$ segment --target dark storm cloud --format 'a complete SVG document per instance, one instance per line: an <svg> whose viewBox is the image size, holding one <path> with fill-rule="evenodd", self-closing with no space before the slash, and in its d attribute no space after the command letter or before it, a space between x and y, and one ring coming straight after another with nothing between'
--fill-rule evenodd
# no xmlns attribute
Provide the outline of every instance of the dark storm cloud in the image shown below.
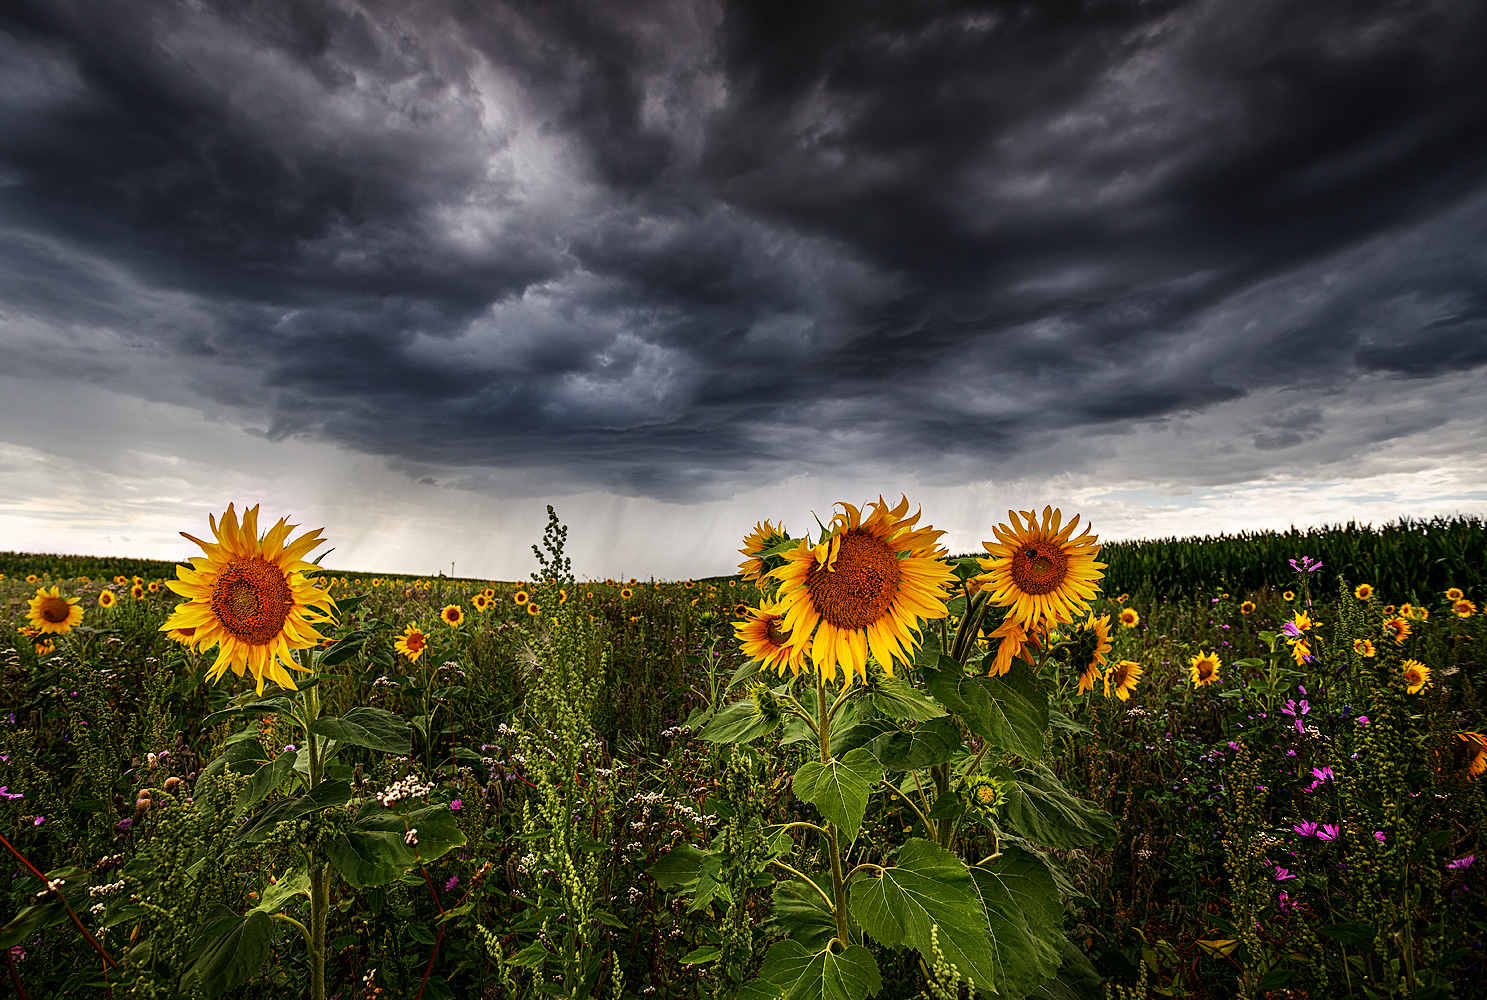
<svg viewBox="0 0 1487 1000"><path fill-rule="evenodd" d="M988 473L1056 431L1162 419L1277 386L1340 392L1367 375L1426 380L1487 365L1483 246L1487 241L1487 15L1477 3L740 3L532 4L92 2L11 3L0 25L0 317L13 365L36 377L83 377L141 395L231 411L269 437L314 436L387 457L411 476L482 487L496 468L661 496L685 496L720 482L877 460L912 466L959 460ZM1279 452L1328 431L1318 409L1299 406L1242 431L1254 450Z"/></svg>

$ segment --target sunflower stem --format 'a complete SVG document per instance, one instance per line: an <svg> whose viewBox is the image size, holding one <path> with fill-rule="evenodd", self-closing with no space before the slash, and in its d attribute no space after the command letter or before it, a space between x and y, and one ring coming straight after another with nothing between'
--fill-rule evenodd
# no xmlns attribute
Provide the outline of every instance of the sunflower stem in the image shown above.
<svg viewBox="0 0 1487 1000"><path fill-rule="evenodd" d="M311 1000L325 1000L326 993L325 974L325 943L329 904L329 874L318 851L311 851L312 861L309 866L310 882L310 928L306 939L311 963ZM322 780L324 768L320 742L310 726L320 715L319 685L302 691L301 700L304 707L306 742L309 759L308 787L312 791Z"/></svg>
<svg viewBox="0 0 1487 1000"><path fill-rule="evenodd" d="M841 854L838 828L835 823L828 821L826 825L830 856L834 903L833 907L837 925L837 937L845 944L850 944L849 927L846 905L845 883L842 872ZM831 713L835 707L828 711L826 699L826 684L824 676L817 671L817 702L819 714L819 726L818 735L821 763L827 765L832 759L830 741Z"/></svg>

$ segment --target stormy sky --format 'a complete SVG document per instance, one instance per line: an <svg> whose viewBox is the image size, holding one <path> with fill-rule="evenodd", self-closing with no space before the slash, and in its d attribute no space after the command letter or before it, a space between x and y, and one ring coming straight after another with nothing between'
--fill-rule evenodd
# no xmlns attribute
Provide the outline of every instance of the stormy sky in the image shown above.
<svg viewBox="0 0 1487 1000"><path fill-rule="evenodd" d="M835 502L907 493L956 550L972 549L1011 505L1082 511L1111 539L1487 509L1487 10L1477 0L1009 3L393 0L10 0L0 23L0 548L174 556L230 499L327 529L343 568L525 576L550 501L567 523L579 573L684 576L728 571L742 532L766 516L803 532Z"/></svg>

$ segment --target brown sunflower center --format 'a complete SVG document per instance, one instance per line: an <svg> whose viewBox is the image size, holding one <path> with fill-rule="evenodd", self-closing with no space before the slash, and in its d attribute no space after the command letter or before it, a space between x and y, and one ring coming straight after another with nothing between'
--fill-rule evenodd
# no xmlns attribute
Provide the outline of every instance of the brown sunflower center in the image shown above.
<svg viewBox="0 0 1487 1000"><path fill-rule="evenodd" d="M1024 594L1041 595L1053 592L1063 584L1068 572L1068 560L1059 545L1040 539L1026 541L1013 557L1011 572L1014 583Z"/></svg>
<svg viewBox="0 0 1487 1000"><path fill-rule="evenodd" d="M765 635L768 641L774 646L784 646L788 641L792 631L779 628L782 619L772 615L766 619Z"/></svg>
<svg viewBox="0 0 1487 1000"><path fill-rule="evenodd" d="M1129 676L1129 670L1123 663L1119 663L1114 667L1110 669L1109 676L1109 680L1117 687L1123 686L1126 682Z"/></svg>
<svg viewBox="0 0 1487 1000"><path fill-rule="evenodd" d="M49 596L42 599L37 606L38 614L47 622L53 624L61 624L69 618L71 606L62 598Z"/></svg>
<svg viewBox="0 0 1487 1000"><path fill-rule="evenodd" d="M406 638L405 645L412 651L422 651L426 646L426 638L420 633L411 633Z"/></svg>
<svg viewBox="0 0 1487 1000"><path fill-rule="evenodd" d="M211 601L214 614L225 630L248 645L265 645L280 634L294 604L285 573L261 557L240 557L234 559L219 574L213 589Z"/></svg>
<svg viewBox="0 0 1487 1000"><path fill-rule="evenodd" d="M883 617L897 594L902 572L894 550L882 540L865 531L854 530L842 535L834 570L818 564L809 571L806 580L806 588L812 603L823 619L839 629L856 630L864 628Z"/></svg>
<svg viewBox="0 0 1487 1000"><path fill-rule="evenodd" d="M1213 676L1214 670L1214 665L1206 661L1201 661L1198 665L1198 672L1200 680L1208 680Z"/></svg>

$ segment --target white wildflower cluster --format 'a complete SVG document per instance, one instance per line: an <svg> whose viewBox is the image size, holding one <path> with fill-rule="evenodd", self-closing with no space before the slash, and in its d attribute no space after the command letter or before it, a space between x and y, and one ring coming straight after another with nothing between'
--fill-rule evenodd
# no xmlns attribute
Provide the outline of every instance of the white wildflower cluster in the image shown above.
<svg viewBox="0 0 1487 1000"><path fill-rule="evenodd" d="M628 891L627 896L630 904L635 905L643 898L644 894L642 890L637 887L632 886Z"/></svg>
<svg viewBox="0 0 1487 1000"><path fill-rule="evenodd" d="M410 828L405 835L404 839L406 844L409 846L417 846L418 841L417 836L417 828Z"/></svg>
<svg viewBox="0 0 1487 1000"><path fill-rule="evenodd" d="M60 879L52 880L48 879L46 883L46 888L36 894L36 898L40 899L45 897L50 893L58 889L67 883L65 879Z"/></svg>
<svg viewBox="0 0 1487 1000"><path fill-rule="evenodd" d="M686 734L690 731L689 727L683 724L677 725L663 730L661 734L662 738L671 738L680 735Z"/></svg>
<svg viewBox="0 0 1487 1000"><path fill-rule="evenodd" d="M114 883L90 886L88 891L90 896L96 897L110 893L124 888L125 883L122 879Z"/></svg>
<svg viewBox="0 0 1487 1000"><path fill-rule="evenodd" d="M385 808L391 808L404 799L420 798L429 795L434 789L433 785L421 783L415 775L409 775L392 784L384 791L376 795L377 802Z"/></svg>
<svg viewBox="0 0 1487 1000"><path fill-rule="evenodd" d="M375 679L372 686L375 688L388 687L390 688L398 686L397 682L387 675L382 675Z"/></svg>
<svg viewBox="0 0 1487 1000"><path fill-rule="evenodd" d="M96 903L89 907L89 913L95 916L102 914L105 909L105 904L101 903Z"/></svg>
<svg viewBox="0 0 1487 1000"><path fill-rule="evenodd" d="M520 858L517 862L516 868L519 873L524 875L529 873L531 867L537 863L537 859L536 855L532 853L528 853Z"/></svg>

